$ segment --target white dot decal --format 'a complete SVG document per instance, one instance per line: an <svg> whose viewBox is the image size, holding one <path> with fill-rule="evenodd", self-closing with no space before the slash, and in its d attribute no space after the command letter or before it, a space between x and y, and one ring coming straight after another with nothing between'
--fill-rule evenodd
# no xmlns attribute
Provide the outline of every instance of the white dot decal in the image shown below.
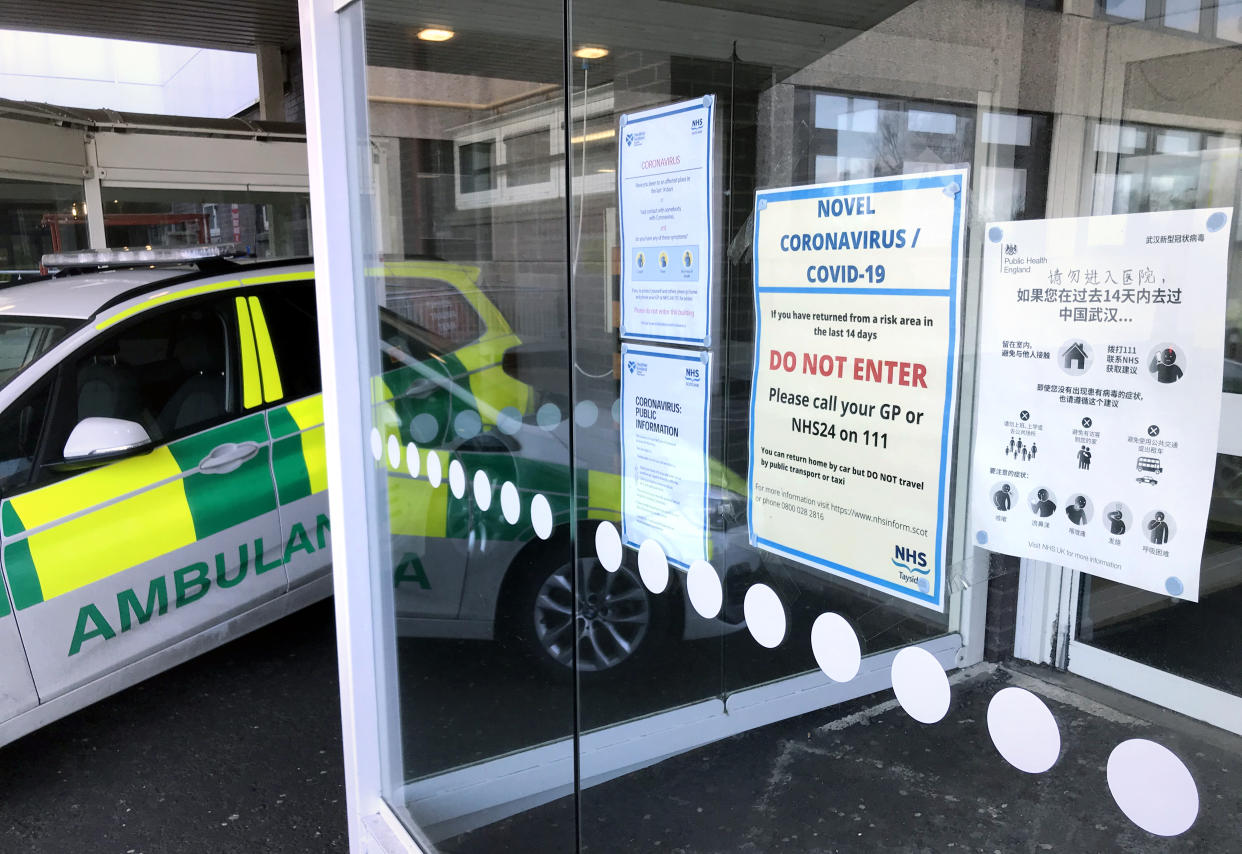
<svg viewBox="0 0 1242 854"><path fill-rule="evenodd" d="M429 451L427 455L426 465L427 475L430 485L434 488L438 488L442 481L442 465L438 454L433 451Z"/></svg>
<svg viewBox="0 0 1242 854"><path fill-rule="evenodd" d="M811 646L816 661L821 670L833 681L842 683L851 681L858 673L861 662L861 650L857 636L849 624L841 615L834 613L823 613L816 618L811 631Z"/></svg>
<svg viewBox="0 0 1242 854"><path fill-rule="evenodd" d="M666 589L669 579L669 567L665 552L657 542L648 538L640 547L638 558L640 577L647 588L653 593L660 594Z"/></svg>
<svg viewBox="0 0 1242 854"><path fill-rule="evenodd" d="M893 662L891 672L894 691L901 706L913 719L925 724L936 723L944 717L948 710L950 699L950 689L945 672L933 655L920 647L907 647L898 652Z"/></svg>
<svg viewBox="0 0 1242 854"><path fill-rule="evenodd" d="M509 524L516 524L520 515L520 498L517 488L512 482L506 481L502 486L500 493L501 508L503 516Z"/></svg>
<svg viewBox="0 0 1242 854"><path fill-rule="evenodd" d="M410 424L411 437L416 441L424 443L431 443L439 435L439 425L436 418L432 415L424 412L417 415Z"/></svg>
<svg viewBox="0 0 1242 854"><path fill-rule="evenodd" d="M406 448L407 469L411 477L418 478L420 471L420 462L419 451L414 443L409 443Z"/></svg>
<svg viewBox="0 0 1242 854"><path fill-rule="evenodd" d="M492 501L492 485L488 476L484 471L480 470L475 473L473 480L473 487L474 497L477 505L481 511L486 511L490 508Z"/></svg>
<svg viewBox="0 0 1242 854"><path fill-rule="evenodd" d="M482 426L482 421L479 413L473 410L466 410L459 413L454 420L454 429L457 435L463 439L469 439L475 437L481 432Z"/></svg>
<svg viewBox="0 0 1242 854"><path fill-rule="evenodd" d="M1061 741L1058 725L1044 702L1034 694L1024 689L1010 686L1001 690L990 701L987 714L988 730L994 745L1006 761L1019 770L1033 774L1046 772L1055 764L1060 753Z"/></svg>
<svg viewBox="0 0 1242 854"><path fill-rule="evenodd" d="M692 605L697 613L706 619L715 618L720 612L723 600L723 593L720 580L715 570L709 562L700 559L693 562L689 568L686 581L688 594Z"/></svg>
<svg viewBox="0 0 1242 854"><path fill-rule="evenodd" d="M557 427L561 420L561 413L559 409L555 404L548 402L539 407L536 413L536 422L542 428L549 431L553 430Z"/></svg>
<svg viewBox="0 0 1242 854"><path fill-rule="evenodd" d="M454 459L449 463L449 485L452 492L453 496L460 499L464 495L466 483L464 469L458 460Z"/></svg>
<svg viewBox="0 0 1242 854"><path fill-rule="evenodd" d="M784 638L786 630L786 617L783 605L774 590L763 584L755 584L748 589L745 595L743 606L745 621L751 634L760 645L770 649L779 646Z"/></svg>
<svg viewBox="0 0 1242 854"><path fill-rule="evenodd" d="M595 533L595 545L597 557L605 569L609 572L615 572L620 566L622 558L622 546L619 534L615 526L611 522L603 521L597 527Z"/></svg>
<svg viewBox="0 0 1242 854"><path fill-rule="evenodd" d="M498 429L502 432L508 435L513 435L520 431L522 424L522 414L516 407L510 406L505 406L498 414L496 418L496 424Z"/></svg>
<svg viewBox="0 0 1242 854"><path fill-rule="evenodd" d="M552 532L553 517L550 505L546 497L541 494L537 494L532 501L530 510L532 525L537 536L545 540L549 538Z"/></svg>
<svg viewBox="0 0 1242 854"><path fill-rule="evenodd" d="M598 418L598 406L592 401L588 400L584 400L579 402L575 408L575 420L579 426L586 428L594 425Z"/></svg>
<svg viewBox="0 0 1242 854"><path fill-rule="evenodd" d="M387 452L389 467L395 470L400 468L401 462L401 445L398 436L393 434L388 436L387 448Z"/></svg>
<svg viewBox="0 0 1242 854"><path fill-rule="evenodd" d="M383 453L383 440L378 427L373 427L370 436L370 446L373 457L377 462L382 459Z"/></svg>
<svg viewBox="0 0 1242 854"><path fill-rule="evenodd" d="M1130 739L1117 746L1110 755L1107 765L1107 782L1116 803L1129 819L1144 830L1159 836L1177 836L1193 826L1199 809L1199 797L1196 784L1183 762L1166 747L1145 739Z"/></svg>

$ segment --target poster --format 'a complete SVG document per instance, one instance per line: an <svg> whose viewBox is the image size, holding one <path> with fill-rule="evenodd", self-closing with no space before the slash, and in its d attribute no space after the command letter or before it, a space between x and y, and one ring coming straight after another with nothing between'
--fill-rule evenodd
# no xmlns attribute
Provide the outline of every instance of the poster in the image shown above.
<svg viewBox="0 0 1242 854"><path fill-rule="evenodd" d="M958 314L966 173L965 169L759 192L756 201L754 243L756 342L751 403L749 519L751 542L759 547L935 610L943 610L947 504L957 367Z"/></svg>
<svg viewBox="0 0 1242 854"><path fill-rule="evenodd" d="M618 173L621 241L621 337L709 347L712 270L712 143L715 97L710 95L697 100L621 116Z"/></svg>
<svg viewBox="0 0 1242 854"><path fill-rule="evenodd" d="M977 543L998 552L1047 561L1158 593L1197 601L1200 563L1215 471L1222 380L1229 209L1177 211L991 224L986 232L979 348L978 399L971 490L972 525Z"/></svg>
<svg viewBox="0 0 1242 854"><path fill-rule="evenodd" d="M621 434L622 456L622 539L626 545L636 549L649 537L660 544L671 563L686 569L695 559L707 559L707 436L709 405L710 352L622 344Z"/></svg>

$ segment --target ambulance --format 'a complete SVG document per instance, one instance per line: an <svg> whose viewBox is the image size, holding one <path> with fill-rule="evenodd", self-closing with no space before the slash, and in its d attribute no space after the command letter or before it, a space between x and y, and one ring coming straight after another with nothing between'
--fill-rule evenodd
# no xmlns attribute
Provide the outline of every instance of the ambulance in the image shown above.
<svg viewBox="0 0 1242 854"><path fill-rule="evenodd" d="M241 262L224 257L221 247L113 250L45 256L46 279L0 289L0 672L0 744L331 594L331 552L313 266L310 262ZM478 285L478 269L431 259L387 263L380 273L402 315L381 308L371 447L386 495L398 631L403 635L480 638L511 635L547 673L565 674L576 653L581 670L601 673L632 663L668 634L690 637L710 632L679 597L653 597L627 562L590 606L591 643L585 645L565 586L571 572L567 536L572 520L617 520L621 488L617 475L582 466L576 471L578 507L569 506L568 419L535 419L537 391L505 371L504 354L522 343ZM744 485L737 475L712 462L713 518L727 518L712 535L745 538ZM758 567L745 562L729 575L722 620L737 626L745 578ZM581 569L584 596L601 570L595 561Z"/></svg>

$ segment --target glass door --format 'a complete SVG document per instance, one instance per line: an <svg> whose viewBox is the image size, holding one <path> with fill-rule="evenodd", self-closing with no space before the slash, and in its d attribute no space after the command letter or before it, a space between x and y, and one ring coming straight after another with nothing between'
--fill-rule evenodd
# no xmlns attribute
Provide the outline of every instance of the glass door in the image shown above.
<svg viewBox="0 0 1242 854"><path fill-rule="evenodd" d="M1075 629L1057 640L1070 669L1134 691L1116 661L1194 672L1232 625L1231 479L1234 347L1227 338L1221 448L1198 606L1005 553L988 529L1016 518L1023 533L1102 522L1111 513L1029 481L1052 449L1024 409L1004 416L1009 443L991 442L976 417L1011 383L982 381L988 359L1049 359L1040 347L987 321L986 302L1002 288L992 267L1035 265L1003 230L1060 229L1076 218L1237 205L1240 87L1188 84L1191 67L1233 80L1236 49L1212 32L1125 22L1133 4L916 1L865 7L714 0L495 4L361 0L338 11L313 2L320 139L312 138L313 209L322 339L331 351L324 397L349 768L356 832L414 839L424 851L803 850L1035 846L1108 850L1135 831L1175 837L1195 825L1201 779L1205 805L1225 786L1192 757L1191 737L1147 728L1141 755L1128 758L1130 716L1090 715L1055 675L1001 662L1036 613L1024 591L1035 577L1074 585L1037 616ZM1161 453L1144 444L1126 499L1161 478ZM1178 537L1173 520L1154 527L1135 503L1121 518L1136 536ZM1219 809L1188 838L1209 849L1228 837ZM1075 322L1075 308L1041 306L1045 336ZM1197 674L1214 698L1231 690L1227 667ZM1066 371L1084 371L1092 353L1081 343L1060 353ZM1084 798L1096 798L1086 819L1067 820ZM1179 709L1167 684L1149 698Z"/></svg>
<svg viewBox="0 0 1242 854"><path fill-rule="evenodd" d="M1242 732L1242 673L1232 652L1239 627L1238 605L1242 594L1242 552L1239 548L1239 417L1242 413L1242 376L1239 372L1242 300L1238 272L1242 259L1236 230L1230 244L1219 443L1199 575L1199 602L1180 600L1176 589L1150 592L1112 581L1076 574L1069 618L1074 630L1068 653L1068 668L1237 732ZM1160 75L1192 75L1191 69L1237 59L1238 49L1218 43L1139 48L1122 40L1105 54L1102 65L1112 74L1125 73L1132 83L1109 95L1106 117L1087 125L1086 163L1093 177L1083 188L1083 200L1095 214L1118 214L1214 207L1232 208L1237 223L1240 180L1239 141L1242 130L1242 101L1235 97L1215 98L1203 89L1172 101L1157 81ZM1133 505L1150 504L1144 494L1155 490L1163 476L1170 433L1154 423L1135 458ZM1177 535L1158 522L1135 517L1132 531L1157 546ZM1168 412L1168 422L1175 425L1179 413ZM1161 515L1176 521L1172 506ZM1164 27L1175 26L1166 16Z"/></svg>

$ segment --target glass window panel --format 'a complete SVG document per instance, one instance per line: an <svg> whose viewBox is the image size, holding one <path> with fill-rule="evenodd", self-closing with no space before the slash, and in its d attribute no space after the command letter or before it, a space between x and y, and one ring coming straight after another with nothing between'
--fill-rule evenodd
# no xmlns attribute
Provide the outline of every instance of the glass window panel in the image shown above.
<svg viewBox="0 0 1242 854"><path fill-rule="evenodd" d="M377 443L374 500L387 560L370 570L389 603L381 630L395 651L393 682L388 688L384 799L441 852L503 851L488 835L488 826L537 805L560 817L540 848L564 852L574 848L573 758L575 657L587 655L578 616L589 595L575 588L577 565L570 552L575 474L567 448L573 410L568 390L565 144L564 51L560 2L536 0L497 14L476 2L443 7L435 18L455 36L435 45L416 38L428 11L398 0L370 0L346 13L364 20L367 98L372 173L362 188L367 279L356 285L370 302L372 324L359 335L370 345L371 374L359 379L377 390L375 408L364 415ZM592 105L570 125L575 168L586 167L582 179L612 186L614 175L597 171L617 163L611 106ZM594 242L597 222L588 214L576 245L580 262L607 257L607 248ZM581 478L598 484L599 471L582 469ZM611 605L628 591L615 590L604 597Z"/></svg>
<svg viewBox="0 0 1242 854"><path fill-rule="evenodd" d="M309 195L302 193L114 187L104 184L103 189L105 238L109 247L140 246L177 247L204 244L234 244L240 253L258 258L303 257L310 255Z"/></svg>
<svg viewBox="0 0 1242 854"><path fill-rule="evenodd" d="M1105 0L1104 7L1107 15L1134 20L1141 20L1145 18L1147 0Z"/></svg>
<svg viewBox="0 0 1242 854"><path fill-rule="evenodd" d="M1200 0L1164 0L1164 24L1171 28L1192 32L1198 32L1200 28Z"/></svg>
<svg viewBox="0 0 1242 854"><path fill-rule="evenodd" d="M990 144L1027 146L1031 141L1031 117L1024 116L986 112L981 115L981 130L983 141Z"/></svg>
<svg viewBox="0 0 1242 854"><path fill-rule="evenodd" d="M0 285L40 275L40 259L47 253L87 248L86 210L82 185L0 178Z"/></svg>
<svg viewBox="0 0 1242 854"><path fill-rule="evenodd" d="M1234 42L1242 42L1242 3L1237 0L1221 0L1216 10L1216 34L1218 38Z"/></svg>
<svg viewBox="0 0 1242 854"><path fill-rule="evenodd" d="M954 115L921 110L911 110L908 114L908 129L912 132L943 134L955 134L957 121Z"/></svg>
<svg viewBox="0 0 1242 854"><path fill-rule="evenodd" d="M517 135L505 137L505 149L507 182L509 187L546 183L551 180L550 170L552 161L550 150L550 131L545 129Z"/></svg>
<svg viewBox="0 0 1242 854"><path fill-rule="evenodd" d="M460 189L462 193L472 193L490 190L495 187L494 174L494 142L487 141L470 143L461 146L458 151Z"/></svg>

